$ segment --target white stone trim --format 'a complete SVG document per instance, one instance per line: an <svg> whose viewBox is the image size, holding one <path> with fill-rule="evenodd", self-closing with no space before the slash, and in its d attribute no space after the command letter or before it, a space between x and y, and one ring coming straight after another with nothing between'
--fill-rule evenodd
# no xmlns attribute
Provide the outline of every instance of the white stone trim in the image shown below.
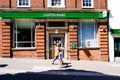
<svg viewBox="0 0 120 80"><path fill-rule="evenodd" d="M110 33L109 31L109 58L110 62L114 62L114 38Z"/></svg>
<svg viewBox="0 0 120 80"><path fill-rule="evenodd" d="M28 0L29 4L28 6L24 5L26 6L20 6L19 4L19 0L17 0L17 7L30 7L30 0Z"/></svg>
<svg viewBox="0 0 120 80"><path fill-rule="evenodd" d="M82 8L94 8L94 2L95 1L91 0L91 6L83 6L83 0L81 0L82 6Z"/></svg>

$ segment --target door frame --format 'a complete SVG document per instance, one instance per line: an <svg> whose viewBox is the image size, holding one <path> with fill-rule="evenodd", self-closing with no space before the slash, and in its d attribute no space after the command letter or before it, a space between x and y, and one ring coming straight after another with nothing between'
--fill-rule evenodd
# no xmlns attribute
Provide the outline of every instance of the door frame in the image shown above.
<svg viewBox="0 0 120 80"><path fill-rule="evenodd" d="M64 47L64 52L65 56L64 54L65 58L69 57L67 56L68 54L68 43L67 45L68 41L67 43L68 37L68 19L46 19L46 58L49 59L49 55L50 49L49 50L50 43L49 45L50 41L49 43L50 39L49 41L50 34L57 34L55 35L59 36L59 34L64 34L64 41L65 39L64 44L65 49ZM50 21L56 21L54 22L59 21L64 21L65 22L65 26L61 27L63 26L59 27L55 26L57 27L49 27L48 22Z"/></svg>
<svg viewBox="0 0 120 80"><path fill-rule="evenodd" d="M115 56L115 38L119 38L120 40L120 37L114 37L114 61L117 62L119 61L120 63L120 56L118 57ZM117 43L117 45L118 45L118 44Z"/></svg>

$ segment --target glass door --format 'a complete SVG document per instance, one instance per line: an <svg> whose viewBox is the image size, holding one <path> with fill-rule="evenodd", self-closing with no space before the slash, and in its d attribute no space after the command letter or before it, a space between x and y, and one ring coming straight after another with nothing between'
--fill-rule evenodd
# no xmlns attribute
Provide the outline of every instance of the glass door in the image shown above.
<svg viewBox="0 0 120 80"><path fill-rule="evenodd" d="M64 47L64 37L50 37L50 49L49 58L51 59L55 57L55 49L56 43L60 43L60 47Z"/></svg>
<svg viewBox="0 0 120 80"><path fill-rule="evenodd" d="M115 61L120 61L120 38L114 38L114 53Z"/></svg>

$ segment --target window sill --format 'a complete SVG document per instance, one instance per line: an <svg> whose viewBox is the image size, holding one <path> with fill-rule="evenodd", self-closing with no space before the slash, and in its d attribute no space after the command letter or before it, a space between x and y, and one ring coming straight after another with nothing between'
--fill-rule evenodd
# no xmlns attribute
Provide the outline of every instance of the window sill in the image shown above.
<svg viewBox="0 0 120 80"><path fill-rule="evenodd" d="M100 47L79 47L78 49L82 50L85 49L100 49Z"/></svg>
<svg viewBox="0 0 120 80"><path fill-rule="evenodd" d="M28 47L30 48L12 48L12 50L17 50L15 51L20 50L35 50L37 48L33 47Z"/></svg>
<svg viewBox="0 0 120 80"><path fill-rule="evenodd" d="M65 8L65 6L46 6L49 8Z"/></svg>
<svg viewBox="0 0 120 80"><path fill-rule="evenodd" d="M91 9L95 7L83 7L85 6L81 7L84 9L88 9L86 8Z"/></svg>
<svg viewBox="0 0 120 80"><path fill-rule="evenodd" d="M19 8L24 8L22 7L26 8L29 8L31 6L16 6Z"/></svg>

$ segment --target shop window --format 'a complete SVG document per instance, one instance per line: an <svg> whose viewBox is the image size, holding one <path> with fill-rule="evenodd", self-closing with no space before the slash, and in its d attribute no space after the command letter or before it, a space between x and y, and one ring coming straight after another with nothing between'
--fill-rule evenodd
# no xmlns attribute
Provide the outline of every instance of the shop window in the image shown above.
<svg viewBox="0 0 120 80"><path fill-rule="evenodd" d="M93 8L93 0L82 0L82 8Z"/></svg>
<svg viewBox="0 0 120 80"><path fill-rule="evenodd" d="M17 3L18 7L30 7L30 0L17 0Z"/></svg>
<svg viewBox="0 0 120 80"><path fill-rule="evenodd" d="M48 7L51 7L56 8L54 7L58 8L56 7L60 8L58 7L64 8L65 6L65 0L47 0L48 2Z"/></svg>
<svg viewBox="0 0 120 80"><path fill-rule="evenodd" d="M14 27L14 31L13 29L14 33L14 48L23 48L28 47L26 48L30 47L29 48L31 47L35 47L35 42L34 44L35 36L35 31L34 22L25 20L16 20Z"/></svg>
<svg viewBox="0 0 120 80"><path fill-rule="evenodd" d="M95 23L96 22L92 22L86 21L88 22L84 21L86 22L81 22L79 23L78 34L78 43L79 47L85 48L94 47L98 47L98 43L97 34L98 30L97 32L97 27Z"/></svg>

